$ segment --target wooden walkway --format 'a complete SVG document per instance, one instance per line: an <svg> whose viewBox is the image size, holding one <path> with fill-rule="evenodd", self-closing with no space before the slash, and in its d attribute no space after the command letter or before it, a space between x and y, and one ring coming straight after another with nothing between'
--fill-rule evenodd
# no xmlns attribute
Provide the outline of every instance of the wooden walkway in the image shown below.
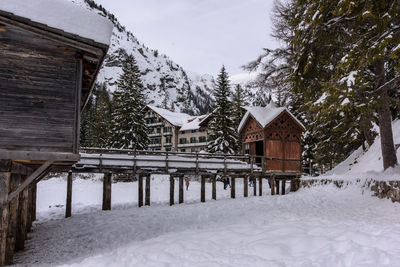
<svg viewBox="0 0 400 267"><path fill-rule="evenodd" d="M246 155L236 155L201 153L146 151L89 148L83 148L80 153L80 160L73 166L68 175L67 190L66 217L71 216L72 185L72 173L103 173L103 210L111 210L111 190L113 174L130 174L138 180L138 206L150 205L150 198L151 174L164 174L170 176L170 205L175 205L175 181L179 183L178 203L184 203L184 178L191 179L195 176L200 178L201 188L200 201L205 203L205 184L208 179L212 184L212 199L217 200L216 185L217 179L230 179L231 191L231 199L236 197L236 179L243 179L244 186L243 197L249 197L248 181L253 181L253 195L263 196L263 180L267 180L272 195L278 194L281 188L281 194L285 194L286 181L290 180L292 192L298 189L300 173L267 171L266 164L256 165L257 158L261 158L260 162L266 162L265 157L261 157Z"/></svg>

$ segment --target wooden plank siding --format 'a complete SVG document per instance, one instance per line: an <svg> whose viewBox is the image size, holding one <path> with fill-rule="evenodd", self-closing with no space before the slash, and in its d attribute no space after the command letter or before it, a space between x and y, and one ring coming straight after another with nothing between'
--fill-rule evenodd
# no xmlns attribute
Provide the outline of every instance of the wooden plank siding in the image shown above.
<svg viewBox="0 0 400 267"><path fill-rule="evenodd" d="M0 58L0 150L17 151L33 151L48 152L77 153L78 147L79 126L80 90L82 75L82 60L76 57L77 50L60 44L12 26L6 26L4 31L0 32Z"/></svg>

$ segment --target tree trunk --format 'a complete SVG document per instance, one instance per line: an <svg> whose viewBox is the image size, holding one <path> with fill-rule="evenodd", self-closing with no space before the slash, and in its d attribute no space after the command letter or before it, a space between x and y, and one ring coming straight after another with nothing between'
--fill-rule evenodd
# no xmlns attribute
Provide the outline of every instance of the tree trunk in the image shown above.
<svg viewBox="0 0 400 267"><path fill-rule="evenodd" d="M379 92L378 98L379 110L378 108L379 124L379 128L381 140L381 147L383 163L384 170L390 167L394 167L397 163L397 159L394 144L392 128L392 123L389 98L387 88L385 88ZM378 88L384 84L386 80L385 75L385 69L383 60L378 60L375 65L375 73L377 80L376 88Z"/></svg>

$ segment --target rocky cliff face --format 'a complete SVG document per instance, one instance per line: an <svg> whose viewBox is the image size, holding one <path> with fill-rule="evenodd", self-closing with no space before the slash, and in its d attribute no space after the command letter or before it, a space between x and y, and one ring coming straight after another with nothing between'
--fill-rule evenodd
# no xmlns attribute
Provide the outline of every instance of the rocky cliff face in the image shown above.
<svg viewBox="0 0 400 267"><path fill-rule="evenodd" d="M98 13L106 17L112 21L114 25L114 29L110 47L107 57L98 77L98 82L106 83L107 87L111 92L115 90L115 82L118 78L121 72L122 62L127 54L132 54L137 61L142 74L142 81L146 89L147 100L149 104L160 106L165 108L188 112L194 114L202 114L208 112L211 106L212 100L212 91L214 80L212 76L208 75L200 75L195 73L187 72L180 66L165 55L160 53L156 50L150 48L141 43L133 34L120 24L115 16L91 0L70 0L74 3Z"/></svg>

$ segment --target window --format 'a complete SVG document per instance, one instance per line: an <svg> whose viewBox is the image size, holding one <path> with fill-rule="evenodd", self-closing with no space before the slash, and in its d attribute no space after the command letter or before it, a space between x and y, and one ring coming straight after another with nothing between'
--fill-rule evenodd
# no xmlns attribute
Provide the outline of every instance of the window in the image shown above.
<svg viewBox="0 0 400 267"><path fill-rule="evenodd" d="M198 131L196 130L191 130L191 133L196 133Z"/></svg>
<svg viewBox="0 0 400 267"><path fill-rule="evenodd" d="M171 132L172 132L172 127L164 127L163 131L164 133Z"/></svg>
<svg viewBox="0 0 400 267"><path fill-rule="evenodd" d="M187 143L187 139L185 138L180 138L179 143L182 144L186 144Z"/></svg>
<svg viewBox="0 0 400 267"><path fill-rule="evenodd" d="M181 152L186 152L186 149L181 149Z"/></svg>
<svg viewBox="0 0 400 267"><path fill-rule="evenodd" d="M157 133L161 133L161 128L157 128Z"/></svg>
<svg viewBox="0 0 400 267"><path fill-rule="evenodd" d="M196 137L191 137L190 139L190 143L196 143Z"/></svg>
<svg viewBox="0 0 400 267"><path fill-rule="evenodd" d="M195 148L191 148L191 152L196 152Z"/></svg>
<svg viewBox="0 0 400 267"><path fill-rule="evenodd" d="M199 132L205 132L207 130L205 129L199 129Z"/></svg>
<svg viewBox="0 0 400 267"><path fill-rule="evenodd" d="M200 136L199 139L200 144L201 143L206 142L206 137L204 136Z"/></svg>
<svg viewBox="0 0 400 267"><path fill-rule="evenodd" d="M167 147L166 146L165 151L171 151L171 147Z"/></svg>
<svg viewBox="0 0 400 267"><path fill-rule="evenodd" d="M172 141L172 137L171 136L167 136L166 138L165 136L165 142L167 143L171 143Z"/></svg>
<svg viewBox="0 0 400 267"><path fill-rule="evenodd" d="M244 148L245 151L243 152L246 154L250 154L250 144L249 143L245 143Z"/></svg>

